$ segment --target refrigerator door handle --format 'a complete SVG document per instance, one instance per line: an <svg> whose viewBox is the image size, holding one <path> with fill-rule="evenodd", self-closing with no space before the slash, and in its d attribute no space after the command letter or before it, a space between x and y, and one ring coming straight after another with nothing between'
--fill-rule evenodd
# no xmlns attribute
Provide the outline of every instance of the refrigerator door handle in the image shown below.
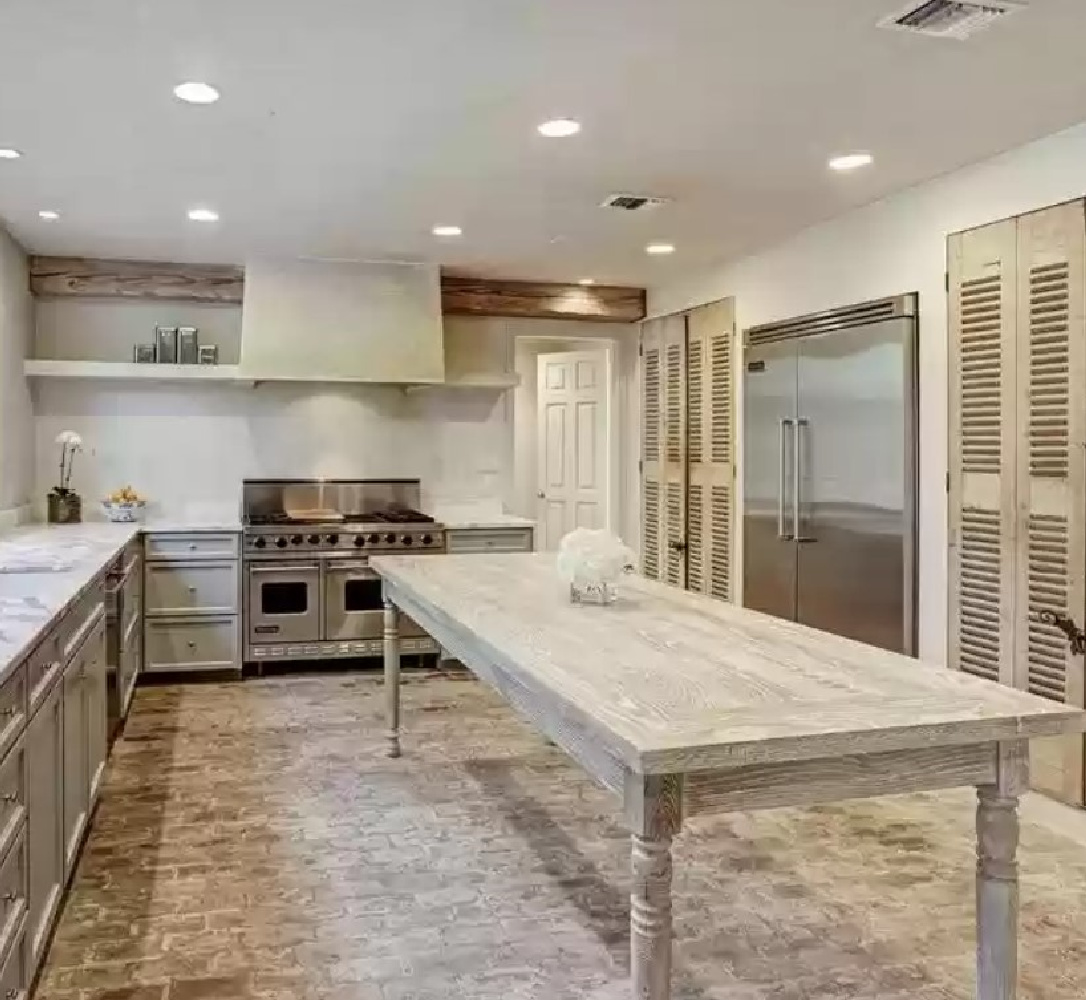
<svg viewBox="0 0 1086 1000"><path fill-rule="evenodd" d="M786 487L788 478L787 445L787 428L792 428L793 456L795 452L795 421L791 418L781 418L779 422L779 455L777 540L792 540L793 534L785 532L785 503Z"/></svg>
<svg viewBox="0 0 1086 1000"><path fill-rule="evenodd" d="M796 542L805 543L816 541L815 537L804 535L801 531L801 515L802 503L801 486L803 479L802 444L801 433L803 428L809 431L810 425L808 418L800 417L794 421L793 457L792 528L792 537Z"/></svg>

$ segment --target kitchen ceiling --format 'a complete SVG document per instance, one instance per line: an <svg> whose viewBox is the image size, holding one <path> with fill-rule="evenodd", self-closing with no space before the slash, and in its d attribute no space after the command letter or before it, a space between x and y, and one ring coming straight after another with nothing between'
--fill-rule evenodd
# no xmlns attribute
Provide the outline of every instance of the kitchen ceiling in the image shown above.
<svg viewBox="0 0 1086 1000"><path fill-rule="evenodd" d="M655 285L681 273L757 250L816 221L1082 120L1086 103L1086 5L1079 0L1042 0L964 43L878 29L877 21L901 8L895 0L298 0L109 0L4 0L0 5L0 145L20 149L21 159L0 161L0 217L29 251L233 263L255 254L428 259L479 274ZM171 90L183 81L206 81L222 91L218 104L198 106L178 102ZM613 192L662 196L668 204L636 214L598 206ZM872 151L875 164L844 175L826 169L828 157L856 151ZM544 138L536 126L557 117L575 119L583 129L569 138ZM654 241L675 244L674 254L648 257L643 248ZM218 211L218 222L189 222L193 207ZM462 237L434 238L434 225L459 225Z"/></svg>

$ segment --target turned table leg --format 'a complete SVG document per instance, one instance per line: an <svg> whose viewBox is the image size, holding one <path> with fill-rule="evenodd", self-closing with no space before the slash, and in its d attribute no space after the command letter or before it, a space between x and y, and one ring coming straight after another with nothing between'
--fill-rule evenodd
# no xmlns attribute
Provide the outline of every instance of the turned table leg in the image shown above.
<svg viewBox="0 0 1086 1000"><path fill-rule="evenodd" d="M388 727L387 739L388 745L387 756L394 758L401 757L400 732L400 655L399 624L400 612L392 602L386 599L384 603L384 630L383 634L384 676L384 683L386 691L386 712Z"/></svg>
<svg viewBox="0 0 1086 1000"><path fill-rule="evenodd" d="M991 785L978 786L978 800L976 816L977 834L976 915L977 925L977 1000L1015 1000L1017 979L1017 933L1019 898L1018 867L1015 859L1019 836L1018 797L1028 784L1028 742L1017 741L999 744L997 782Z"/></svg>
<svg viewBox="0 0 1086 1000"><path fill-rule="evenodd" d="M680 776L645 776L631 773L627 776L625 792L625 812L632 829L631 876L631 996L636 1000L669 1000L671 995L672 925L672 836L681 827L682 781Z"/></svg>

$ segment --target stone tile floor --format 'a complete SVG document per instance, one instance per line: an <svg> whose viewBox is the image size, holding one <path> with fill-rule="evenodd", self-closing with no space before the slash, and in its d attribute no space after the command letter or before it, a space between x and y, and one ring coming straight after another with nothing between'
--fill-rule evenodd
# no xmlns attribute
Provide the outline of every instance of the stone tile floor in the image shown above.
<svg viewBox="0 0 1086 1000"><path fill-rule="evenodd" d="M140 688L123 740L117 742L101 804L37 992L39 1000L232 1000L264 996L294 1000L506 1000L622 997L627 965L627 840L616 803L474 680L429 674L410 677L404 689L407 757L384 759L381 690L376 676L339 674L217 684ZM695 820L676 843L676 996L689 1000L805 1000L818 997L931 1000L973 996L973 798L962 791ZM1032 796L1025 804L1022 849L1023 904L1021 992L1025 1000L1079 1000L1086 995L1086 818Z"/></svg>

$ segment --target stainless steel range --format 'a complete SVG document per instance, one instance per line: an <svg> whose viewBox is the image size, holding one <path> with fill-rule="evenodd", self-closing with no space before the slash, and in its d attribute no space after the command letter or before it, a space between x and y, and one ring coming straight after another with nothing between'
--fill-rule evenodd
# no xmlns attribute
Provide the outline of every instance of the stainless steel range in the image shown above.
<svg viewBox="0 0 1086 1000"><path fill-rule="evenodd" d="M409 552L444 553L445 528L420 511L420 482L416 479L392 480L244 480L242 490L245 646L245 662L380 656L382 652L383 609L380 579L367 563L370 553ZM409 619L403 621L401 648L405 653L439 653L439 646Z"/></svg>

